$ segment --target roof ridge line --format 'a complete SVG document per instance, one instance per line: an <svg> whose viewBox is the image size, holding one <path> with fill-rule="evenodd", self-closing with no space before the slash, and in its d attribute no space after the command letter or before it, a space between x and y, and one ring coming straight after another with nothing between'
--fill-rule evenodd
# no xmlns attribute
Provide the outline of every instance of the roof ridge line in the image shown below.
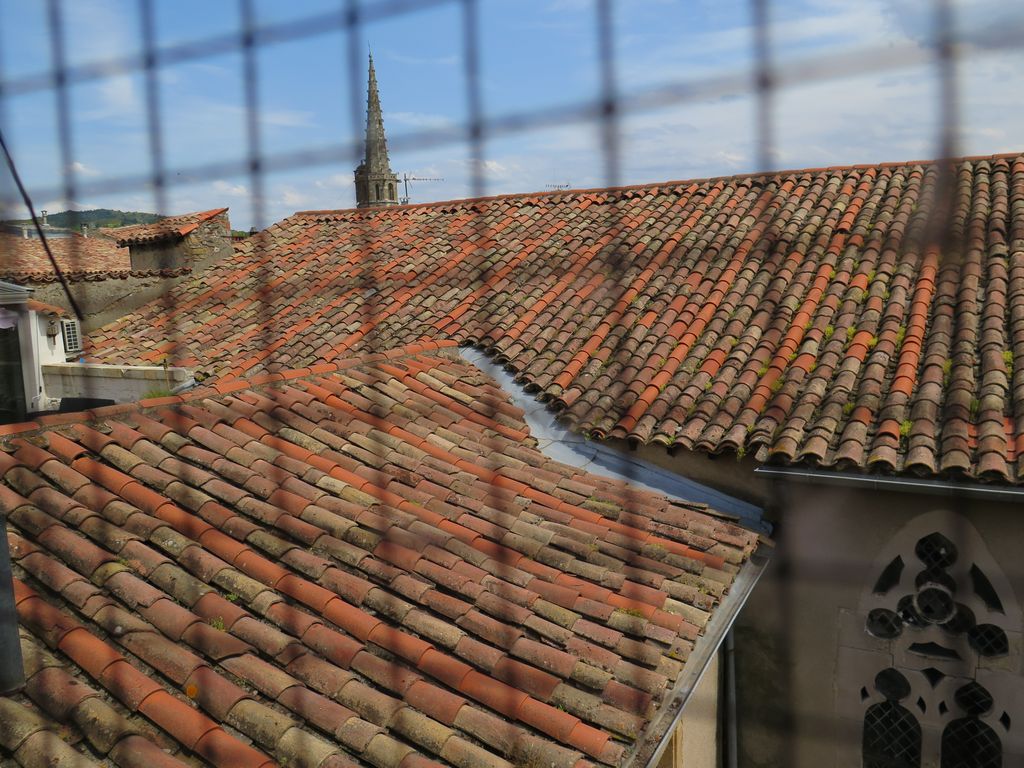
<svg viewBox="0 0 1024 768"><path fill-rule="evenodd" d="M540 198L569 197L580 195L625 192L643 189L650 190L666 187L716 181L727 181L798 174L905 167L920 165L933 165L941 162L958 163L1017 158L1024 155L1024 150L1014 152L998 153L990 155L967 155L954 157L852 164L842 165L757 171L728 175L701 177L605 187L600 187L522 192L416 203L376 208L349 208L295 211L291 216L345 215L360 216L384 215L400 211L469 205L484 202Z"/></svg>

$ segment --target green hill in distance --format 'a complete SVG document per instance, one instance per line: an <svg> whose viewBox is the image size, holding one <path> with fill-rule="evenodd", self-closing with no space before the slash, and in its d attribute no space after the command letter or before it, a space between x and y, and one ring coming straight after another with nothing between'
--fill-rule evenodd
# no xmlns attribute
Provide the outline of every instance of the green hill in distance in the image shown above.
<svg viewBox="0 0 1024 768"><path fill-rule="evenodd" d="M108 209L95 209L82 211L64 211L56 213L47 213L47 223L51 226L62 228L76 229L85 224L92 228L108 228L139 224L146 224L158 221L165 217L155 214L143 212L124 211ZM23 219L0 222L4 224L29 224L30 220Z"/></svg>

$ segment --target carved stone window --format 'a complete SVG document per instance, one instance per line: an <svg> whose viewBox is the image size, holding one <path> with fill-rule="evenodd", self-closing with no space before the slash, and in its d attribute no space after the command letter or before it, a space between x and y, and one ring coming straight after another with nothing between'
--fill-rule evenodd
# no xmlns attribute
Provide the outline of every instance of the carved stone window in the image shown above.
<svg viewBox="0 0 1024 768"><path fill-rule="evenodd" d="M994 729L978 718L991 711L994 703L993 697L984 687L975 682L970 682L959 689L955 695L956 704L968 715L952 721L943 731L941 768L1002 768L1002 742Z"/></svg>
<svg viewBox="0 0 1024 768"><path fill-rule="evenodd" d="M911 693L910 685L906 678L895 669L890 668L879 673L875 680L875 689L887 699L869 707L865 714L863 732L863 768L917 768L921 765L922 741L921 728L914 714L899 703Z"/></svg>
<svg viewBox="0 0 1024 768"><path fill-rule="evenodd" d="M959 597L978 599L988 611L1002 611L1002 603L984 570L975 562L970 567L970 585L960 584L949 571L958 561L958 548L948 537L936 531L919 538L913 548L919 569L915 577L913 591L900 596L894 609L881 607L872 609L867 613L865 627L870 634L881 639L894 639L902 635L905 627L919 628L940 627L946 635L954 636L966 634L971 648L982 657L995 657L1009 653L1009 644L1005 630L993 623L976 624L975 613L966 605L958 601ZM886 596L899 585L905 564L901 557L896 557L884 568L876 581L873 591L875 595ZM915 642L910 647L925 655L954 659L962 658L955 649L933 640L929 642Z"/></svg>
<svg viewBox="0 0 1024 768"><path fill-rule="evenodd" d="M859 761L852 753L836 764L864 768L996 768L1020 764L1022 738L1013 730L1014 718L1024 717L1017 694L1022 666L1022 612L1008 580L967 518L944 510L923 515L907 523L880 554L867 577L859 608L842 630L837 706L851 728L856 724L860 730Z"/></svg>

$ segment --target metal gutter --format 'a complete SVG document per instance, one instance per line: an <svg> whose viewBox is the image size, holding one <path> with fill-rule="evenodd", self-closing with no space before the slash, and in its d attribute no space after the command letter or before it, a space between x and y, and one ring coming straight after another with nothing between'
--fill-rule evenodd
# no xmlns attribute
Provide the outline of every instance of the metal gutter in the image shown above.
<svg viewBox="0 0 1024 768"><path fill-rule="evenodd" d="M647 462L632 458L599 442L587 440L559 423L550 409L525 391L508 372L480 350L472 347L460 347L456 350L462 358L490 375L524 412L524 418L542 453L552 459L593 473L626 481L638 487L684 501L695 501L714 507L709 513L717 512L750 530L768 533L771 526L764 521L762 509ZM740 569L727 594L716 608L689 656L675 685L664 697L658 713L644 731L645 737L636 743L624 762L632 768L653 768L661 758L678 726L686 704L699 684L708 667L727 637L735 620L767 566L771 547L760 546ZM733 721L730 736L730 745L734 750L735 731ZM735 709L734 700L728 707Z"/></svg>
<svg viewBox="0 0 1024 768"><path fill-rule="evenodd" d="M737 616L749 597L769 562L769 557L760 551L766 549L762 546L741 569L725 599L715 610L702 635L695 645L675 686L662 702L660 713L649 725L647 731L649 738L637 744L626 763L633 768L654 768L666 749L681 720L687 702L699 684L711 661L728 635ZM650 748L651 736L658 740L653 752L645 760L644 753Z"/></svg>
<svg viewBox="0 0 1024 768"><path fill-rule="evenodd" d="M754 474L762 477L788 480L817 485L831 485L879 491L918 493L955 498L971 498L991 501L1024 502L1024 488L963 483L946 480L930 480L914 478L887 477L864 474L856 474L804 468L762 466L754 469Z"/></svg>
<svg viewBox="0 0 1024 768"><path fill-rule="evenodd" d="M480 350L472 347L460 347L456 350L463 359L479 368L496 380L515 405L524 411L524 419L543 454L557 461L600 475L626 481L636 487L681 500L709 505L709 514L718 514L750 530L768 534L771 528L763 519L763 510L757 506L686 478L656 465L627 455L599 441L589 440L562 425L548 406L526 392L510 373Z"/></svg>

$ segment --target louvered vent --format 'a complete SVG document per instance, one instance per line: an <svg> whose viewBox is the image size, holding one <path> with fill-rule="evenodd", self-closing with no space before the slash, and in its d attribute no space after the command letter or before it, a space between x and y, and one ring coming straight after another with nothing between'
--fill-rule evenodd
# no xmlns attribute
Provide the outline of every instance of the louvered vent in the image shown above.
<svg viewBox="0 0 1024 768"><path fill-rule="evenodd" d="M62 319L61 324L62 328L65 352L69 354L81 353L83 349L79 322L75 319Z"/></svg>

